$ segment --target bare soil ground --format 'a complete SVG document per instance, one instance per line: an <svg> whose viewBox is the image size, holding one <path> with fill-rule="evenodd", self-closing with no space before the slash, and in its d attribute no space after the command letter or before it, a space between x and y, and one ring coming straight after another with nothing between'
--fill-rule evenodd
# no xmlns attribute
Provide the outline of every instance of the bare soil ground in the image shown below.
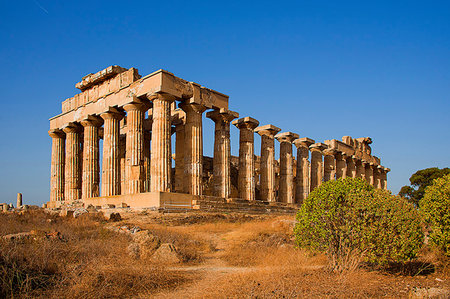
<svg viewBox="0 0 450 299"><path fill-rule="evenodd" d="M22 215L12 214L0 214L0 235L36 230L45 232L60 231L63 241L45 238L20 242L0 241L0 294L9 297L90 298L283 298L310 297L331 298L366 297L408 298L418 289L449 289L449 262L428 249L424 249L419 261L386 269L362 268L352 272L332 273L327 268L325 255L314 255L295 248L292 232L294 216L282 216L200 213L181 213L163 214L155 212L122 213L123 220L116 222L106 222L99 216L88 215L77 219L59 217L32 211ZM165 243L174 243L184 263L168 265L156 264L148 260L136 260L129 256L126 249L131 239L127 234L117 233L114 229L123 226L136 226L150 231Z"/></svg>

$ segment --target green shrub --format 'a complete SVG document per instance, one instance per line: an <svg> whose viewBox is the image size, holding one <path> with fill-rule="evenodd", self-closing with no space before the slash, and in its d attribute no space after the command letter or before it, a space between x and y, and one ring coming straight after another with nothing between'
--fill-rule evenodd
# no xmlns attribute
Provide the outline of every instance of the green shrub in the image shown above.
<svg viewBox="0 0 450 299"><path fill-rule="evenodd" d="M420 217L414 207L403 199L392 195L389 191L376 189L361 179L346 178L323 183L320 187L315 189L304 202L297 215L297 224L295 228L296 241L298 246L308 248L313 250L326 252L330 260L331 267L335 270L351 269L355 267L362 261L378 264L406 261L415 257L423 242Z"/></svg>
<svg viewBox="0 0 450 299"><path fill-rule="evenodd" d="M435 179L432 184L425 189L425 194L423 198L420 202L420 208L426 222L429 226L431 230L430 236L430 242L434 245L442 250L446 255L450 256L450 174L443 177Z"/></svg>

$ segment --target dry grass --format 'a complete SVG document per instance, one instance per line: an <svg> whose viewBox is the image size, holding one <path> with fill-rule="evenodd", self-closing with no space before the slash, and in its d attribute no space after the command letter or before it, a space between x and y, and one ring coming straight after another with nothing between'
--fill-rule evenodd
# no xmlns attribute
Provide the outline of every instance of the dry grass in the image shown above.
<svg viewBox="0 0 450 299"><path fill-rule="evenodd" d="M33 230L58 231L62 233L64 241L43 238L36 240L10 241L1 241L0 248L0 297L21 297L80 298L121 298L144 292L148 293L157 290L173 287L188 280L185 275L164 269L142 261L136 261L130 258L126 252L128 237L105 229L97 216L74 219L70 219L51 216L39 211L31 211L22 215L14 214L0 214L1 231L2 235Z"/></svg>

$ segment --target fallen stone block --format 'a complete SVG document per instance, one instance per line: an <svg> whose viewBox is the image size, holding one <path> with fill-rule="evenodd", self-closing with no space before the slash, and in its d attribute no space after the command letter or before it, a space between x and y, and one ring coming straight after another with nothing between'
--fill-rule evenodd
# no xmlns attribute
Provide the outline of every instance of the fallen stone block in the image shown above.
<svg viewBox="0 0 450 299"><path fill-rule="evenodd" d="M167 264L180 263L181 259L178 254L176 248L173 244L169 243L164 243L155 251L151 258L155 262Z"/></svg>

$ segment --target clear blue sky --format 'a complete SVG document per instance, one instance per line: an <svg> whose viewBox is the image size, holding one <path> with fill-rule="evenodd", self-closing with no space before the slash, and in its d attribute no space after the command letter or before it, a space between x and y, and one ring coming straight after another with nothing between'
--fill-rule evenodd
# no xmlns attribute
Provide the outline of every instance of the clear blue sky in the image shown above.
<svg viewBox="0 0 450 299"><path fill-rule="evenodd" d="M230 109L240 112L240 116L252 116L264 124L271 123L279 127L319 141L350 135L355 137L370 136L373 140L373 154L381 158L382 164L393 169L388 177L388 185L396 194L415 170L434 166L450 167L450 1L291 1L61 1L39 0L10 1L0 0L0 97L3 108L0 117L2 132L0 147L0 202L15 202L16 192L23 192L25 203L40 204L49 198L50 153L51 140L47 133L50 117L60 113L61 101L78 93L74 86L85 74L98 71L112 64L138 68L141 76L163 68L183 78L230 95ZM205 119L205 154L212 154L213 123ZM237 128L232 127L232 154L238 154ZM259 137L255 136L256 152L259 155Z"/></svg>

